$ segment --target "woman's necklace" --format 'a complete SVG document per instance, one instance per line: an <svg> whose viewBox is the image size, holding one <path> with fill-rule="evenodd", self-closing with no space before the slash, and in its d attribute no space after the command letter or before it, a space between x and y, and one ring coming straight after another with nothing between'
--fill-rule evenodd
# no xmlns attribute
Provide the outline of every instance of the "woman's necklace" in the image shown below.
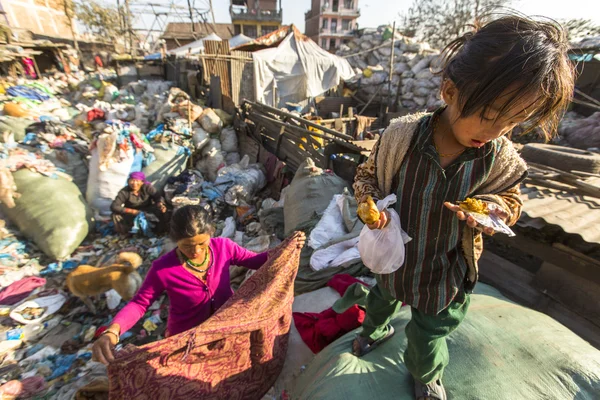
<svg viewBox="0 0 600 400"><path fill-rule="evenodd" d="M197 272L202 273L206 272L210 269L210 265L209 267L205 269L200 269L202 268L208 263L209 259L209 250L207 249L205 253L205 257L203 261L200 263L195 263L190 259L182 253L181 253L184 257L186 264L192 269Z"/></svg>
<svg viewBox="0 0 600 400"><path fill-rule="evenodd" d="M440 152L438 147L434 139L433 141L434 147L436 151L441 158L445 158L454 157L460 155L467 149L465 148L455 153L442 153ZM433 135L435 135L435 133L438 129L439 120L441 115L437 115L434 123L433 130Z"/></svg>

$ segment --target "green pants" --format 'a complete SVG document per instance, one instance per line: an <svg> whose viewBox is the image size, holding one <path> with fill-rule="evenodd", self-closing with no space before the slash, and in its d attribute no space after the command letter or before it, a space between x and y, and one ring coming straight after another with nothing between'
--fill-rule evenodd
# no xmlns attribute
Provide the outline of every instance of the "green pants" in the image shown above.
<svg viewBox="0 0 600 400"><path fill-rule="evenodd" d="M470 296L466 294L462 302L456 301L452 302L448 307L437 315L427 315L412 307L412 320L406 325L406 334L408 342L404 357L405 365L415 379L423 383L427 384L441 378L444 368L448 365L449 359L446 337L458 327L466 315L470 301ZM366 303L366 315L361 336L376 340L382 338L387 332L387 326L393 317L401 306L401 302L394 298L377 284L370 290Z"/></svg>

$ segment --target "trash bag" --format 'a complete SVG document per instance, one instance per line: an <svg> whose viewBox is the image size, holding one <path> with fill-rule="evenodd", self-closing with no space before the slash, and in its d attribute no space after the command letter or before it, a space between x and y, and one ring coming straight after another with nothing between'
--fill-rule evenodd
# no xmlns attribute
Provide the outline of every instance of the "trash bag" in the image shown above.
<svg viewBox="0 0 600 400"><path fill-rule="evenodd" d="M0 116L0 142L4 141L2 133L8 131L14 133L14 140L17 142L21 142L25 137L27 133L26 130L29 126L35 123L35 121L23 118L19 118L6 116Z"/></svg>
<svg viewBox="0 0 600 400"><path fill-rule="evenodd" d="M154 155L157 159L143 169L148 181L152 183L157 190L162 191L166 184L169 177L177 176L185 170L188 157L188 153L186 152L184 147L173 144L165 149L162 145L153 145L154 149Z"/></svg>
<svg viewBox="0 0 600 400"><path fill-rule="evenodd" d="M219 117L223 123L223 126L229 126L233 124L233 116L220 109L213 109L213 110Z"/></svg>
<svg viewBox="0 0 600 400"><path fill-rule="evenodd" d="M12 173L21 197L15 200L16 207L8 209L4 204L0 205L0 209L19 229L23 235L30 239L50 258L59 260L67 258L80 245L87 235L92 225L92 211L87 205L76 185L62 178L52 179L26 169Z"/></svg>
<svg viewBox="0 0 600 400"><path fill-rule="evenodd" d="M97 210L103 215L108 215L111 213L110 208L112 202L116 197L119 191L125 187L134 162L133 150L128 151L128 157L118 163L110 163L104 171L100 170L100 160L98 148L91 150L91 157L89 165L89 173L86 194L86 198L89 205L93 208Z"/></svg>
<svg viewBox="0 0 600 400"><path fill-rule="evenodd" d="M399 269L404 264L405 251L404 244L410 240L406 234L402 231L400 220L398 213L392 209L388 209L389 206L396 203L396 195L392 194L377 202L377 207L379 211L388 210L390 216L390 220L387 226L383 229L371 230L368 226L364 226L361 232L358 247L361 258L366 267L375 273L380 274L389 274Z"/></svg>
<svg viewBox="0 0 600 400"><path fill-rule="evenodd" d="M196 150L201 150L204 146L208 144L210 139L209 135L204 129L200 128L195 128L194 131L192 138L193 143Z"/></svg>
<svg viewBox="0 0 600 400"><path fill-rule="evenodd" d="M216 139L211 139L208 144L203 147L201 153L202 159L196 163L196 167L202 174L207 179L211 182L215 181L221 168L225 167L225 157L221 149L220 141Z"/></svg>
<svg viewBox="0 0 600 400"><path fill-rule="evenodd" d="M234 128L230 127L231 128L226 128L221 131L220 138L222 150L229 153L238 151L238 141L237 134Z"/></svg>
<svg viewBox="0 0 600 400"><path fill-rule="evenodd" d="M24 325L33 324L40 322L57 312L67 300L66 296L59 294L37 298L23 303L11 311L10 316L11 318L19 323Z"/></svg>
<svg viewBox="0 0 600 400"><path fill-rule="evenodd" d="M347 197L352 197L346 190L344 194L334 195L332 199L319 222L310 234L308 242L309 246L316 250L322 247L332 241L343 236L353 230L346 224L344 213L343 212Z"/></svg>
<svg viewBox="0 0 600 400"><path fill-rule="evenodd" d="M240 162L241 160L240 154L237 152L229 152L231 153L227 153L225 157L225 161L228 166L231 165L235 164Z"/></svg>
<svg viewBox="0 0 600 400"><path fill-rule="evenodd" d="M285 235L288 236L300 226L323 213L328 206L333 196L342 193L347 184L344 180L331 172L327 172L320 168L316 167L313 160L309 158L300 165L292 182L290 185L285 197L284 209L285 223Z"/></svg>
<svg viewBox="0 0 600 400"><path fill-rule="evenodd" d="M208 108L209 109L205 109L201 116L200 115L199 120L204 130L211 134L215 134L219 133L223 126L223 122L219 117L212 109Z"/></svg>
<svg viewBox="0 0 600 400"><path fill-rule="evenodd" d="M444 371L443 382L447 392L456 399L489 399L502 400L525 399L596 399L600 390L600 352L574 333L549 316L511 302L490 286L479 283L472 294L468 316L452 334L447 342L452 361ZM390 322L397 333L384 345L363 358L354 357L349 354L357 330L348 333L320 352L293 383L289 398L301 400L389 399L410 400L415 399L413 379L403 362L407 341L405 328L411 317L410 307L402 307Z"/></svg>
<svg viewBox="0 0 600 400"><path fill-rule="evenodd" d="M88 177L89 173L88 166L85 161L85 156L79 152L72 153L66 150L60 150L56 149L45 155L45 158L49 160L58 168L63 169L66 174L70 175L73 179L73 183L78 187L82 194L86 194Z"/></svg>

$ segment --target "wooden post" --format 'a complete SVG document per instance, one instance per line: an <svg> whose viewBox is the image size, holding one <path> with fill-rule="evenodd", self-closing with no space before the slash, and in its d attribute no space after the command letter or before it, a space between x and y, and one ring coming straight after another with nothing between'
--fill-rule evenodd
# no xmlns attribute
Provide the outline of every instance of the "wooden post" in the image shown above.
<svg viewBox="0 0 600 400"><path fill-rule="evenodd" d="M389 111L391 104L390 106L391 94L392 80L394 65L394 61L395 39L395 35L396 31L395 26L396 26L396 22L394 20L393 27L393 32L391 46L391 50L390 67L389 72L388 93L388 106L386 112Z"/></svg>
<svg viewBox="0 0 600 400"><path fill-rule="evenodd" d="M41 74L38 66L34 55L31 56L31 57L33 61L34 67L37 75L37 79L41 79ZM63 64L64 66L64 62L63 60Z"/></svg>

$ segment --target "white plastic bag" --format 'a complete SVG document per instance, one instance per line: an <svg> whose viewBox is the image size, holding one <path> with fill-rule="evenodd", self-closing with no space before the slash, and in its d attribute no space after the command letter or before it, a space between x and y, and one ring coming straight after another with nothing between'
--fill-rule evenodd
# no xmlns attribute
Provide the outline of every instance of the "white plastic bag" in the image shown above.
<svg viewBox="0 0 600 400"><path fill-rule="evenodd" d="M45 297L40 297L23 303L10 312L10 318L11 318L21 324L25 325L32 324L43 321L43 320L59 311L68 298L61 293ZM38 317L24 317L24 312L31 316L35 315Z"/></svg>
<svg viewBox="0 0 600 400"><path fill-rule="evenodd" d="M388 209L390 220L388 224L384 229L372 230L365 225L360 233L358 247L361 258L366 267L376 274L389 274L399 269L404 264L405 251L404 244L411 240L401 229L400 218L396 211L392 209ZM381 211L386 209L397 201L396 195L392 194L377 202L377 208Z"/></svg>
<svg viewBox="0 0 600 400"><path fill-rule="evenodd" d="M236 232L236 226L235 219L232 217L227 217L225 221L225 225L221 234L220 237L230 238L230 239L234 237Z"/></svg>

